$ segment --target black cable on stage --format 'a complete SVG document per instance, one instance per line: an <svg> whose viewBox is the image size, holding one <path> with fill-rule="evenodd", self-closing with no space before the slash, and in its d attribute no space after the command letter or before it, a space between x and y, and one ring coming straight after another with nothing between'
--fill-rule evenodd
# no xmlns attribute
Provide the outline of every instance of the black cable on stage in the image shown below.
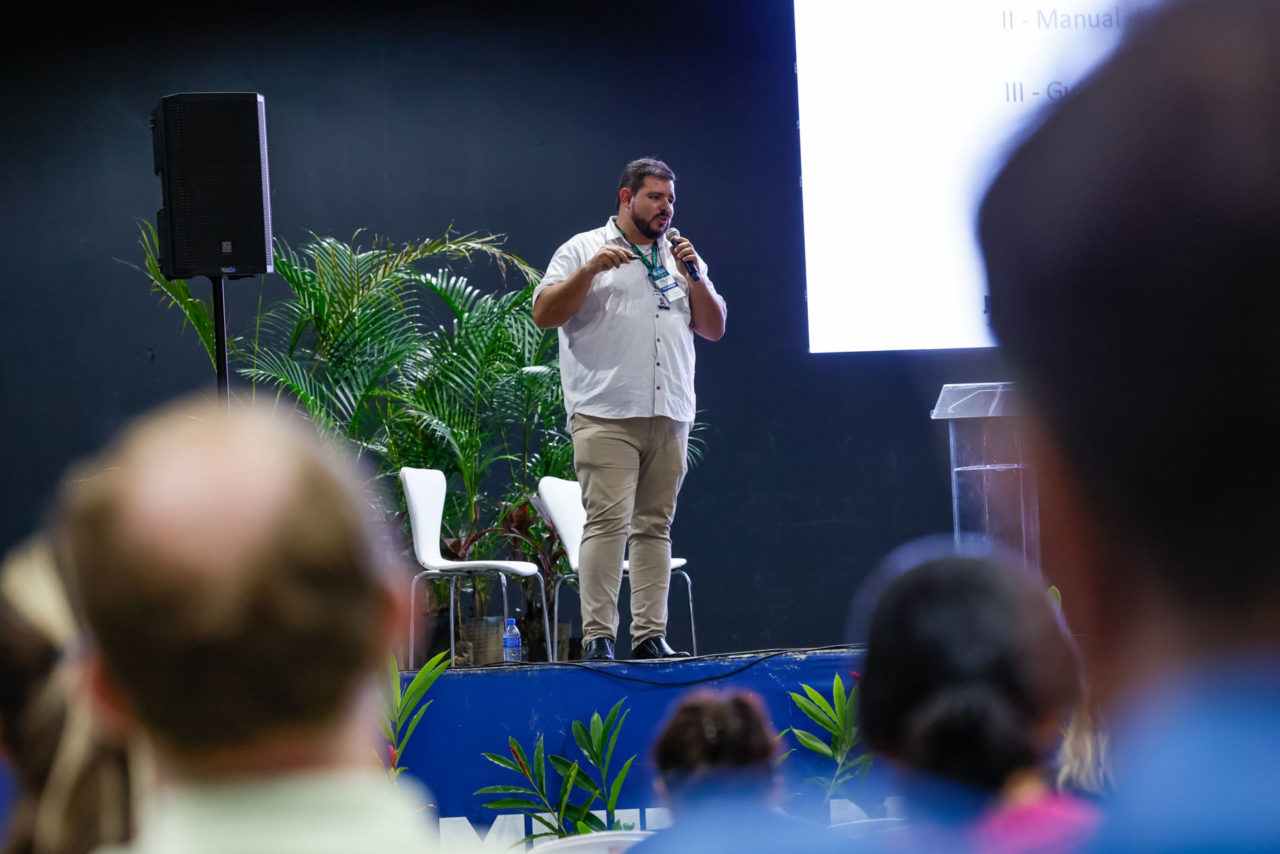
<svg viewBox="0 0 1280 854"><path fill-rule="evenodd" d="M648 679L618 672L608 662L588 663L579 661L563 662L538 662L533 664L540 667L565 667L585 670L599 676L619 681L663 687L688 687L717 681L741 674L766 661L789 654L844 650L851 653L863 648L863 644L837 644L817 647L779 649L766 651L746 663L724 672L688 680L676 680L672 681ZM700 656L693 658L651 660L643 662L633 661L627 663L649 666L656 664L686 663L711 658L715 656ZM523 663L496 662L479 668L469 668L474 671L493 668L526 667L531 665Z"/></svg>

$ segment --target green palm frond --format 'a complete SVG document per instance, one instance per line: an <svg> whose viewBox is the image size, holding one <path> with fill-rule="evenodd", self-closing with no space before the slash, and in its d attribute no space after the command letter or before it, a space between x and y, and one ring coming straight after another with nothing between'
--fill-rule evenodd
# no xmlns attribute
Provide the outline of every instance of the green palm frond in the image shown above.
<svg viewBox="0 0 1280 854"><path fill-rule="evenodd" d="M140 220L138 224L139 232L139 245L143 254L144 267L121 261L145 274L152 284L153 291L161 294L167 307L176 308L182 313L184 326L189 325L196 333L208 357L212 367L216 367L215 342L211 303L196 297L192 294L187 279L168 279L160 269L159 256L159 241L156 227L150 221Z"/></svg>
<svg viewBox="0 0 1280 854"><path fill-rule="evenodd" d="M341 433L340 425L331 407L329 390L308 373L301 363L281 354L265 351L258 354L256 366L240 370L241 374L250 380L274 386L280 391L289 393L298 403L317 427L329 433Z"/></svg>
<svg viewBox="0 0 1280 854"><path fill-rule="evenodd" d="M439 405L417 406L402 400L401 415L423 433L435 439L453 455L454 466L464 466L467 453L464 449L465 444L469 450L471 443L466 439L475 432L467 422L465 415L457 410Z"/></svg>
<svg viewBox="0 0 1280 854"><path fill-rule="evenodd" d="M433 293L443 302L455 320L462 320L466 318L483 295L481 291L470 286L466 277L456 276L444 269L440 269L434 274L411 273L405 277L406 282L419 286Z"/></svg>
<svg viewBox="0 0 1280 854"><path fill-rule="evenodd" d="M362 417L371 400L380 393L383 379L391 372L403 357L400 351L388 348L379 355L371 352L366 361L354 366L341 377L332 382L331 394L340 422L346 425L344 431L347 438L358 439L361 435Z"/></svg>
<svg viewBox="0 0 1280 854"><path fill-rule="evenodd" d="M573 460L573 445L571 439L561 434L548 433L543 436L539 451L530 456L528 468L530 484L536 484L543 476L550 476L570 480L575 479Z"/></svg>
<svg viewBox="0 0 1280 854"><path fill-rule="evenodd" d="M432 350L419 327L419 301L411 282L419 275L406 264L422 256L424 244L409 244L399 249L379 245L367 250L356 244L359 233L349 242L313 235L311 241L296 251L281 240L277 245L278 268L292 291L292 298L278 303L266 312L262 325L275 359L257 359L245 375L289 392L310 390L298 383L299 374L306 373L312 386L325 390L324 397L300 402L309 413L323 404L329 424L364 448L385 449L404 437L403 431L393 435L374 401L393 398L389 393L402 374L434 367L434 360L422 357ZM437 278L455 291L465 287L465 280L441 270ZM449 250L449 243L436 239L428 245L436 252ZM285 360L293 363L287 372L281 369ZM439 438L439 431L427 431Z"/></svg>
<svg viewBox="0 0 1280 854"><path fill-rule="evenodd" d="M523 278L526 284L535 283L541 279L541 273L519 257L504 250L505 235L483 235L473 232L455 235L451 229L447 229L441 236L427 239L404 247L397 258L397 263L407 266L432 257L471 262L476 255L492 261L504 275L511 269Z"/></svg>
<svg viewBox="0 0 1280 854"><path fill-rule="evenodd" d="M310 289L315 279L314 272L306 268L296 252L283 239L277 238L275 242L274 253L274 270L289 286L296 294L300 291L305 291Z"/></svg>
<svg viewBox="0 0 1280 854"><path fill-rule="evenodd" d="M705 457L706 449L706 443L705 434L709 426L706 422L697 420L695 416L695 421L691 424L687 442L687 459L689 468L693 468L700 464Z"/></svg>
<svg viewBox="0 0 1280 854"><path fill-rule="evenodd" d="M398 355L397 363L406 359L420 347L420 338L414 323L416 316L412 300L400 300L396 294L385 294L365 301L364 305L347 317L341 325L333 329L326 348L326 357L333 370L341 372L351 366L367 363L372 359L381 360L382 354L392 352Z"/></svg>

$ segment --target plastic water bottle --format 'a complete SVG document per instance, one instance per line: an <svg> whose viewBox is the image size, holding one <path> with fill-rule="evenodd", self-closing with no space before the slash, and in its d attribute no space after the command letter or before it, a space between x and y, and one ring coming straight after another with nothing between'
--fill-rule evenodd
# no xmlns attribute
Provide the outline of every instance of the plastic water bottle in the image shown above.
<svg viewBox="0 0 1280 854"><path fill-rule="evenodd" d="M503 638L503 662L522 662L522 639L514 618L507 618Z"/></svg>

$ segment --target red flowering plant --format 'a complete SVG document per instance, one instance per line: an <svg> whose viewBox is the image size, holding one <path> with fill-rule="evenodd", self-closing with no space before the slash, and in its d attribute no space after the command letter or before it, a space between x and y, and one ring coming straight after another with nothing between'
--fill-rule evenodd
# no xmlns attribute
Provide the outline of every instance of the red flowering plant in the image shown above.
<svg viewBox="0 0 1280 854"><path fill-rule="evenodd" d="M399 763L409 742L425 713L434 700L422 701L429 690L449 666L447 650L438 654L426 662L406 687L401 690L401 675L395 656L389 658L388 682L384 693L385 709L383 723L383 734L386 740L386 756L378 758L383 762L390 778L394 780L406 769Z"/></svg>
<svg viewBox="0 0 1280 854"><path fill-rule="evenodd" d="M543 735L538 734L531 763L527 757L524 749L514 737L509 737L508 746L510 757L492 753L483 754L489 761L523 776L529 786L504 785L483 787L475 794L507 796L484 803L485 808L497 810L515 810L529 815L546 830L532 835L525 842L546 837L563 837L575 834L579 822L599 821L582 805L571 804L569 800L580 772L579 762L572 763L562 777L558 794L553 794L548 785ZM587 831L597 829L584 827Z"/></svg>
<svg viewBox="0 0 1280 854"><path fill-rule="evenodd" d="M637 756L633 754L611 777L610 772L619 734L630 711L621 709L625 700L619 700L603 718L595 711L587 723L575 720L571 728L574 739L585 760L585 764L561 756L545 754L543 734L537 736L531 762L520 743L513 737L508 738L508 756L485 752L482 756L503 768L521 775L529 786L498 785L480 788L475 794L507 796L483 803L484 808L496 810L514 810L528 815L543 829L525 838L526 843L547 837L561 837L610 830L632 829L616 819L617 803L624 783ZM557 795L548 783L546 765L549 761L561 781ZM570 800L575 788L587 796L585 801L574 804ZM603 821L590 811L598 804L606 814Z"/></svg>

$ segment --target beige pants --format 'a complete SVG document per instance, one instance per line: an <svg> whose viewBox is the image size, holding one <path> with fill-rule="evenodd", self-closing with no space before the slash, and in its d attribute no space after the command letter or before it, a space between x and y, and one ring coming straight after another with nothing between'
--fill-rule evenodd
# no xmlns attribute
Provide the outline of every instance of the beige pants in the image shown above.
<svg viewBox="0 0 1280 854"><path fill-rule="evenodd" d="M631 636L633 644L666 633L668 591L670 584L670 530L676 507L676 499L685 475L689 424L663 417L610 419L574 414L572 424L576 474L582 489L586 520L579 563L584 642L601 637L617 639L618 602L624 549L628 549L632 616Z"/></svg>

